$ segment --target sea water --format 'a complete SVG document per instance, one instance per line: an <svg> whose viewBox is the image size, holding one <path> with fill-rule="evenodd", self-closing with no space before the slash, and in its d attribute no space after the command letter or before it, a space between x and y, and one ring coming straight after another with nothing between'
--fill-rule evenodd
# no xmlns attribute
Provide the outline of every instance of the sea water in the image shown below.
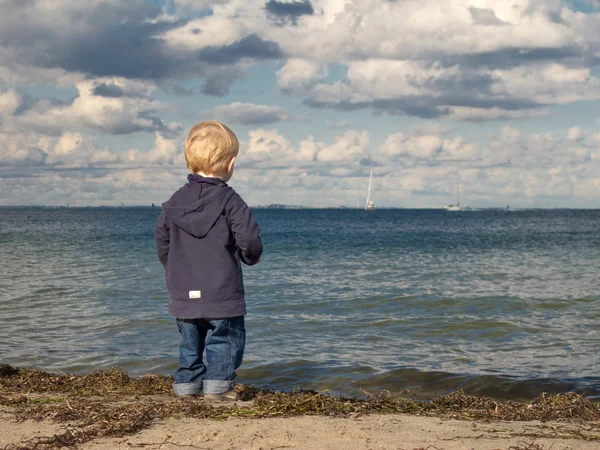
<svg viewBox="0 0 600 450"><path fill-rule="evenodd" d="M579 392L593 399L600 398L600 210L494 210L447 212L442 210L254 209L265 248L260 265L244 268L247 302L247 346L238 382L277 389L316 389L349 396L361 396L364 390L371 392L408 390L425 398L463 388L467 393L502 398L531 398L541 393ZM156 257L153 228L161 208L0 208L0 363L49 371L82 374L118 366L137 376L146 373L171 374L177 367L178 332L173 319L166 312L168 302L163 269Z"/></svg>

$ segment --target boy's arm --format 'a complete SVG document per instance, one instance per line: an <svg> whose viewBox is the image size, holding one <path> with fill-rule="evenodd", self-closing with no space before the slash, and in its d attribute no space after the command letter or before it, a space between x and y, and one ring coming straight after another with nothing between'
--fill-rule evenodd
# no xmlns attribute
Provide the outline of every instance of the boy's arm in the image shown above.
<svg viewBox="0 0 600 450"><path fill-rule="evenodd" d="M240 258L246 265L253 265L258 263L263 250L262 242L259 235L260 229L254 218L248 205L237 194L233 197L236 201L230 202L229 219L230 226L240 253Z"/></svg>
<svg viewBox="0 0 600 450"><path fill-rule="evenodd" d="M169 227L163 210L160 215L157 221L156 226L155 234L156 246L159 260L165 268L167 264L169 249L170 238Z"/></svg>

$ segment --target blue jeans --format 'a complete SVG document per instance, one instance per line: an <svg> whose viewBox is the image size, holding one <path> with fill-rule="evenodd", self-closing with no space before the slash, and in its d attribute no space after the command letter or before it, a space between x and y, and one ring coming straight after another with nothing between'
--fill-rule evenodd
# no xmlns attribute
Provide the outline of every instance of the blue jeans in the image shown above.
<svg viewBox="0 0 600 450"><path fill-rule="evenodd" d="M245 344L245 331L244 316L223 319L177 319L177 324L181 337L179 357L179 367L175 373L175 380L173 384L173 390L176 395L197 395L203 390L205 394L221 394L232 390L235 385L234 380L237 375L235 371L241 366ZM203 354L206 350L206 365L203 361Z"/></svg>

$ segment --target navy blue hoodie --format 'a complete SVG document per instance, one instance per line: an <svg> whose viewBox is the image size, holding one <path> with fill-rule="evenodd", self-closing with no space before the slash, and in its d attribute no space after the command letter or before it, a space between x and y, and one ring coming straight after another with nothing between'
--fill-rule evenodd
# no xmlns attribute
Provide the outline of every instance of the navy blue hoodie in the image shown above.
<svg viewBox="0 0 600 450"><path fill-rule="evenodd" d="M156 243L159 260L166 269L167 288L170 294L169 313L176 318L185 319L203 318L216 319L244 315L246 310L241 261L250 266L258 262L262 252L262 244L259 234L259 228L248 206L240 196L223 181L217 178L206 178L196 174L190 174L186 185L181 188L164 204L156 225Z"/></svg>

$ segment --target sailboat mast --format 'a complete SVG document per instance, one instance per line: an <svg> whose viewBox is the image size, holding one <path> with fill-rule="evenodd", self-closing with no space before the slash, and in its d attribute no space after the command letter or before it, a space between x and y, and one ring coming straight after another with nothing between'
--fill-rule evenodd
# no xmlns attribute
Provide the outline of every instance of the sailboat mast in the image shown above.
<svg viewBox="0 0 600 450"><path fill-rule="evenodd" d="M457 206L460 206L460 199L459 184L458 177L457 179L456 188L457 202Z"/></svg>
<svg viewBox="0 0 600 450"><path fill-rule="evenodd" d="M366 202L366 206L368 206L370 201L371 195L372 176L372 168L370 171L370 176L368 189L368 193Z"/></svg>

